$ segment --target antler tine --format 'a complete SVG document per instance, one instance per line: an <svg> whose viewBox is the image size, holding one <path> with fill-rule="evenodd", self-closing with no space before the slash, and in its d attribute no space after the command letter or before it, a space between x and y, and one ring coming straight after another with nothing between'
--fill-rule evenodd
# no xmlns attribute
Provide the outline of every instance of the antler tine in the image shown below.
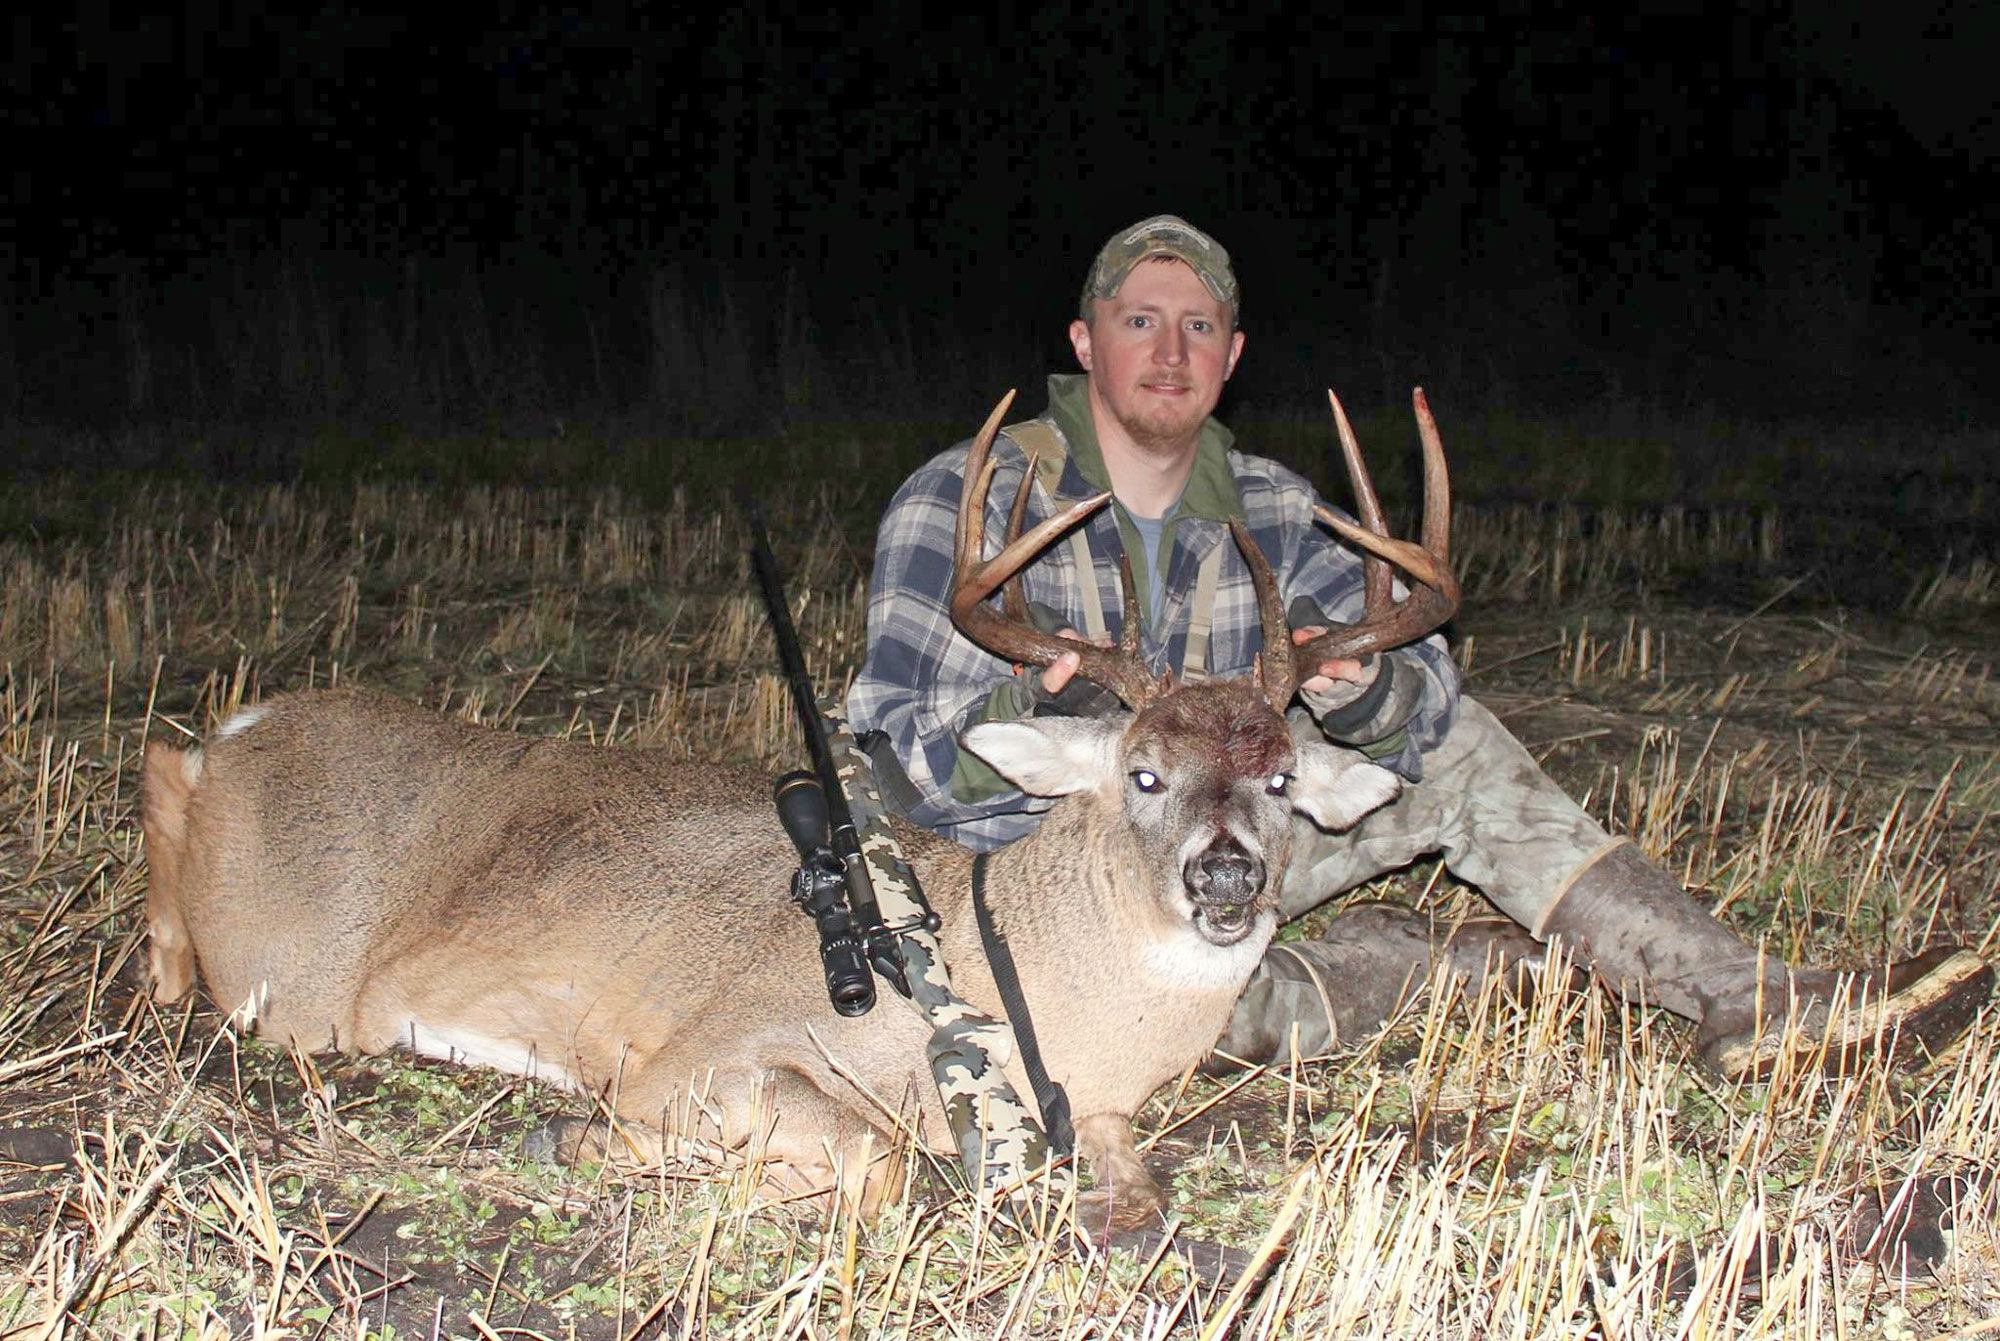
<svg viewBox="0 0 2000 1341"><path fill-rule="evenodd" d="M1425 497L1420 545L1388 536L1356 442L1336 399L1335 412L1356 493L1369 527L1357 526L1322 505L1314 510L1319 518L1369 556L1396 565L1410 580L1410 594L1399 603L1385 600L1378 604L1373 587L1378 564L1365 557L1370 570L1366 613L1360 624L1333 630L1294 649L1295 676L1308 679L1325 660L1359 656L1400 646L1434 631L1450 619L1459 605L1460 588L1449 557L1450 499L1448 473L1437 428L1421 389L1412 393L1424 457Z"/></svg>
<svg viewBox="0 0 2000 1341"><path fill-rule="evenodd" d="M1136 658L1139 653L1142 627L1137 587L1132 571L1128 553L1121 549L1119 560L1120 589L1122 594L1120 635L1116 648L1121 654Z"/></svg>
<svg viewBox="0 0 2000 1341"><path fill-rule="evenodd" d="M1413 404L1424 454L1424 476L1425 504L1421 531L1425 549L1436 556L1441 567L1449 575L1450 486L1440 435L1423 390L1417 386L1413 391Z"/></svg>
<svg viewBox="0 0 2000 1341"><path fill-rule="evenodd" d="M1108 490L1073 504L1023 534L1014 534L1025 516L1024 496L1032 486L1032 462L1010 513L1009 540L991 560L983 560L986 506L997 465L990 457L992 444L1014 397L1011 390L992 411L968 450L956 530L956 566L948 607L959 632L998 656L1030 665L1047 666L1068 650L1079 653L1081 676L1113 692L1135 712L1158 695L1160 687L1137 654L1138 623L1136 599L1128 572L1125 576L1126 624L1117 650L1040 631L1024 618L1008 618L983 604L987 596L1011 579L1054 538L1104 505L1112 496ZM1012 608L1019 591L1002 600ZM1025 598L1018 601L1024 615Z"/></svg>
<svg viewBox="0 0 2000 1341"><path fill-rule="evenodd" d="M1010 511L1004 547L1014 545L1020 538L1025 522L1025 516L1032 493L1030 482L1036 478L1039 456L1037 451L1029 450L1024 468L1022 486L1018 488ZM1003 590L1003 609L1008 619L1024 623L1030 621L1023 585L1018 570L1005 584Z"/></svg>
<svg viewBox="0 0 2000 1341"><path fill-rule="evenodd" d="M951 608L954 620L986 598L1057 535L1098 508L1111 497L1109 490L1078 502L1042 522L1025 535L1013 538L992 560L982 561L985 509L997 463L990 459L990 449L1014 395L1011 390L996 406L968 449L959 513L956 521L957 563ZM1030 486L1024 477L1023 490Z"/></svg>
<svg viewBox="0 0 2000 1341"><path fill-rule="evenodd" d="M1239 520L1232 518L1229 525L1236 544L1250 570L1258 601L1264 649L1258 665L1258 677L1267 700L1282 716L1296 689L1299 672L1290 653L1290 635L1279 587L1270 564L1247 527Z"/></svg>
<svg viewBox="0 0 2000 1341"><path fill-rule="evenodd" d="M1358 440L1335 392L1329 388L1327 393L1337 429L1337 437L1362 524L1376 536L1387 537L1389 533L1372 478L1361 455ZM1386 564L1364 550L1364 578L1365 608L1371 612L1386 609L1393 594L1391 571Z"/></svg>
<svg viewBox="0 0 2000 1341"><path fill-rule="evenodd" d="M992 410L970 445L962 477L960 506L955 521L956 572L961 576L978 564L983 546L984 505L990 490L993 467L989 460L990 450L1001 423L1014 400L1015 390L1009 389ZM974 535L976 521L979 534Z"/></svg>

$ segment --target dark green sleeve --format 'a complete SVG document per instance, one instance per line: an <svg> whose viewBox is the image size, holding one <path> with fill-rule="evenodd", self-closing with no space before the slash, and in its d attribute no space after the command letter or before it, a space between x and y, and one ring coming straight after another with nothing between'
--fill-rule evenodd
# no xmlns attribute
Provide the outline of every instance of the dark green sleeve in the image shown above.
<svg viewBox="0 0 2000 1341"><path fill-rule="evenodd" d="M953 799L966 804L976 804L1004 794L1018 791L1017 787L994 770L983 760L961 745L958 749L948 789ZM1028 716L1034 705L1031 688L1018 676L1004 681L995 686L973 723L1000 720L1015 720Z"/></svg>

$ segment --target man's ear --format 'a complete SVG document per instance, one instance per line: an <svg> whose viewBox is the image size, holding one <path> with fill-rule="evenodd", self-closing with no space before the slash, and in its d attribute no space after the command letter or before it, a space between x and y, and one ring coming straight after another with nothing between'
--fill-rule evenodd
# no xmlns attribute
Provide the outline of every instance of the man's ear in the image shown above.
<svg viewBox="0 0 2000 1341"><path fill-rule="evenodd" d="M1232 376L1243 351L1245 343L1245 333L1239 329L1233 332L1232 337L1231 350L1225 370L1224 380L1227 381Z"/></svg>
<svg viewBox="0 0 2000 1341"><path fill-rule="evenodd" d="M1092 356L1090 330L1087 322L1080 318L1072 321L1069 327L1069 334L1076 357L1081 368L1086 372L1092 370Z"/></svg>

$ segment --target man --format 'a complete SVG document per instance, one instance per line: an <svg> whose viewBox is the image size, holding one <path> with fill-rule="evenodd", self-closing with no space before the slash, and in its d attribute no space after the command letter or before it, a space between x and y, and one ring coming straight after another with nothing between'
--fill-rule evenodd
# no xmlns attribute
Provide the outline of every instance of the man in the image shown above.
<svg viewBox="0 0 2000 1341"><path fill-rule="evenodd" d="M1494 716L1465 695L1439 636L1371 658L1327 661L1301 685L1300 704L1328 737L1398 771L1407 783L1399 799L1337 837L1304 822L1282 893L1287 917L1435 851L1512 921L1437 945L1416 912L1368 903L1337 916L1320 939L1273 946L1241 999L1217 1056L1250 1063L1284 1060L1294 1043L1309 1057L1378 1027L1440 958L1475 983L1492 965L1539 958L1540 943L1560 937L1577 961L1624 994L1653 1001L1696 1023L1698 1055L1725 1078L1752 1077L1770 1064L1789 1009L1816 1039L1834 1022L1831 1057L1852 1061L1881 1030L1920 1055L1960 1037L1991 989L1992 970L1970 952L1946 950L1853 981L1853 1008L1828 1012L1849 984L1839 974L1768 964L1627 840L1612 837L1554 784ZM1227 518L1241 517L1276 568L1297 641L1362 612L1362 565L1312 520L1312 487L1277 463L1233 451L1231 433L1210 416L1244 349L1237 282L1224 248L1182 219L1158 215L1112 237L1093 262L1070 335L1083 374L1051 377L1048 412L1007 430L996 447L995 499L1011 498L1031 447L1040 459L1030 522L1107 487L1116 501L1032 564L1023 575L1031 613L1046 629L1101 640L1117 633L1119 553L1127 554L1140 592L1143 652L1152 667L1191 676L1247 673L1262 642L1251 579L1227 532ZM868 616L869 655L847 701L854 728L879 732L886 793L916 821L981 850L1026 834L1051 802L1021 795L956 742L968 725L995 717L1113 711L1117 701L1075 677L1076 655L1021 673L958 635L946 608L964 448L929 462L899 490L880 527Z"/></svg>

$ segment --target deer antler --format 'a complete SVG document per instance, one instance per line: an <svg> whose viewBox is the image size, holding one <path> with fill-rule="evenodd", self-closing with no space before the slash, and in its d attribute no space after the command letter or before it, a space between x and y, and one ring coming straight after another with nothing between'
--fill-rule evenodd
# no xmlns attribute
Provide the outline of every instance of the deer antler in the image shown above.
<svg viewBox="0 0 2000 1341"><path fill-rule="evenodd" d="M1271 707L1282 717L1295 690L1297 681L1292 660L1286 650L1289 644L1289 630L1278 584L1271 566L1246 525L1232 517L1229 524L1233 538L1250 571L1258 603L1264 650L1255 662L1255 678Z"/></svg>
<svg viewBox="0 0 2000 1341"><path fill-rule="evenodd" d="M1010 390L992 411L969 448L956 527L956 565L949 606L954 625L968 638L1000 657L1045 668L1069 650L1080 654L1079 675L1117 695L1134 712L1142 709L1162 692L1162 684L1147 667L1139 651L1140 623L1136 591L1127 561L1120 556L1124 622L1116 649L1041 631L1028 620L1017 573L1059 535L1104 505L1112 496L1109 490L1077 502L1021 534L1035 463L1031 456L1012 507L1006 544L992 559L983 561L986 505L996 465L989 452L1014 395ZM1001 584L1007 584L1005 616L982 603Z"/></svg>
<svg viewBox="0 0 2000 1341"><path fill-rule="evenodd" d="M1293 684L1318 673L1319 664L1330 659L1357 657L1407 644L1442 626L1457 610L1461 592L1449 558L1450 500L1448 474L1438 430L1421 388L1412 393L1423 453L1424 499L1421 546L1389 536L1376 493L1349 421L1336 395L1328 393L1362 525L1355 525L1323 505L1315 508L1316 517L1364 552L1365 616L1354 626L1334 629L1292 649ZM1393 600L1390 564L1402 570L1410 580L1410 593L1401 603Z"/></svg>

